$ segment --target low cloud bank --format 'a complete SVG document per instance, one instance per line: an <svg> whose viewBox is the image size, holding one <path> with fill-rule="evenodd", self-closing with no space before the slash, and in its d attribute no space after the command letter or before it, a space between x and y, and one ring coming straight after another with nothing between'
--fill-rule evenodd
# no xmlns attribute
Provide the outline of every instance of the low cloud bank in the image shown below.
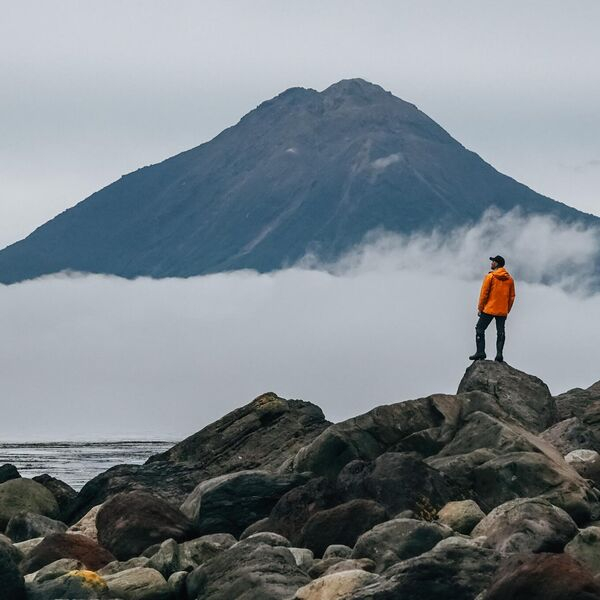
<svg viewBox="0 0 600 600"><path fill-rule="evenodd" d="M515 367L542 377L556 394L574 386L587 387L600 378L596 349L600 335L600 295L589 292L594 276L591 264L600 249L596 232L566 226L547 218L489 214L475 227L444 236L399 237L381 233L338 262L314 270L315 261L308 259L298 266L267 275L246 271L187 279L127 281L109 276L50 277L9 287L0 286L0 366L2 382L0 393L0 438L6 440L123 438L182 438L267 390L317 403L331 420L341 420L379 405L439 392L454 392L474 349L474 329L480 280L488 268L487 256L501 252L517 281L517 301L507 323L506 359ZM488 333L488 348L494 347L493 324Z"/></svg>

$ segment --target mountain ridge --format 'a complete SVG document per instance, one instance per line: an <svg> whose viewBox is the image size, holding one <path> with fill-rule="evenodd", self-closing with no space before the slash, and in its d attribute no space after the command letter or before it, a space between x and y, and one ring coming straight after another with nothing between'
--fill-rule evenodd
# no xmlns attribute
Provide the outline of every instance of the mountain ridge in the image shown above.
<svg viewBox="0 0 600 600"><path fill-rule="evenodd" d="M600 220L537 193L496 170L475 153L467 149L416 106L363 79L349 79L338 82L319 92L310 88L294 87L261 104L209 141L164 160L129 173L48 221L22 240L0 251L0 282L11 283L65 270L112 274L123 276L182 277L245 268L265 272L292 265L309 252L330 261L360 242L373 228L408 234L473 223L492 205L505 212L519 205L525 213L550 214L569 222L599 224Z"/></svg>

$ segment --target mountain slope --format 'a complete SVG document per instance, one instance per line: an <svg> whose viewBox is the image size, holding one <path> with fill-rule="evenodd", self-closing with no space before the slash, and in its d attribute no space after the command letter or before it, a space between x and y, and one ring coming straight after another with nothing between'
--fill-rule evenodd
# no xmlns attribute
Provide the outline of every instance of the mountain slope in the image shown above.
<svg viewBox="0 0 600 600"><path fill-rule="evenodd" d="M0 251L0 282L10 283L68 269L125 276L180 277L243 268L267 271L291 264L309 251L330 260L360 241L374 227L405 233L474 222L491 205L506 211L520 205L525 212L552 214L564 220L597 223L598 219L540 195L494 169L475 154L465 148L416 107L361 79L343 80L321 92L295 87L264 103L208 143L125 176L48 222L23 240Z"/></svg>

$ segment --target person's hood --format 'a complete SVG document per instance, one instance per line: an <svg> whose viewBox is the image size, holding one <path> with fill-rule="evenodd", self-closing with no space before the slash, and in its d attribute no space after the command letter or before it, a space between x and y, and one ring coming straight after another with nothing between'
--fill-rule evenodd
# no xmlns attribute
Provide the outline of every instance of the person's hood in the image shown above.
<svg viewBox="0 0 600 600"><path fill-rule="evenodd" d="M510 279L511 277L507 270L503 267L499 267L491 272L492 276L500 280L504 281Z"/></svg>

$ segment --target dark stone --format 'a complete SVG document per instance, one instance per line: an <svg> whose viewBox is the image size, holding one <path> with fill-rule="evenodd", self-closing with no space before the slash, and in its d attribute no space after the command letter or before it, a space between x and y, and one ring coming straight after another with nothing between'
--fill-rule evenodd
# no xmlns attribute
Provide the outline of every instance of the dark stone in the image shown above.
<svg viewBox="0 0 600 600"><path fill-rule="evenodd" d="M11 538L14 542L19 542L40 537L44 537L52 533L65 533L68 527L62 522L37 514L28 512L21 512L12 517L9 522L6 529L6 535Z"/></svg>
<svg viewBox="0 0 600 600"><path fill-rule="evenodd" d="M600 387L597 383L587 389L575 388L568 391L555 397L555 401L557 409L557 420L560 421L575 417L582 418L585 412L591 407L600 401Z"/></svg>
<svg viewBox="0 0 600 600"><path fill-rule="evenodd" d="M556 404L546 384L538 378L515 369L507 364L489 360L485 361L476 361L467 369L458 389L458 394L473 391L481 391L493 395L498 404L506 414L532 432L540 432L546 429L557 421L557 413Z"/></svg>
<svg viewBox="0 0 600 600"><path fill-rule="evenodd" d="M13 479L20 478L21 476L15 466L9 463L0 466L0 484Z"/></svg>
<svg viewBox="0 0 600 600"><path fill-rule="evenodd" d="M574 450L581 449L586 449L599 451L600 447L600 442L597 438L592 430L588 427L577 417L571 417L571 418L561 421L551 427L540 434L540 437L554 446L561 454L565 455Z"/></svg>
<svg viewBox="0 0 600 600"><path fill-rule="evenodd" d="M431 550L421 555L401 562L388 569L380 580L357 591L348 596L347 600L472 600L486 588L497 569L500 559L499 554L492 550L480 547L471 540L454 537L442 541Z"/></svg>
<svg viewBox="0 0 600 600"><path fill-rule="evenodd" d="M316 557L321 557L329 545L340 544L348 546L353 546L360 535L387 519L386 509L374 501L358 499L350 501L332 508L318 512L311 517L302 529L299 546L310 549Z"/></svg>
<svg viewBox="0 0 600 600"><path fill-rule="evenodd" d="M242 600L288 600L293 597L298 588L311 582L309 576L298 568L292 554L287 548L270 546L265 544L254 544L244 540L214 557L193 571L186 579L187 596L189 600L231 600L235 598Z"/></svg>
<svg viewBox="0 0 600 600"><path fill-rule="evenodd" d="M24 579L15 560L16 554L9 546L9 544L0 540L0 600L25 600L25 592Z"/></svg>
<svg viewBox="0 0 600 600"><path fill-rule="evenodd" d="M33 477L33 480L43 485L54 495L59 507L59 518L62 520L68 517L71 507L77 496L77 492L70 486L64 482L47 474L43 474L39 476Z"/></svg>
<svg viewBox="0 0 600 600"><path fill-rule="evenodd" d="M105 582L93 572L87 571L73 571L53 579L42 581L37 581L27 584L27 600L45 600L66 599L89 600L112 600L113 596L110 592Z"/></svg>
<svg viewBox="0 0 600 600"><path fill-rule="evenodd" d="M299 400L286 400L272 393L266 393L244 406L235 410L179 443L164 453L152 456L148 461L194 462L213 477L237 471L261 469L276 470L289 458L294 456L299 449L311 441L330 424L325 418L321 409L312 403Z"/></svg>
<svg viewBox="0 0 600 600"><path fill-rule="evenodd" d="M181 506L181 512L189 518L195 525L199 534L222 533L230 533L237 537L251 524L268 515L281 496L290 490L306 482L310 475L295 473L273 473L265 471L244 471L225 475L205 481L198 485Z"/></svg>
<svg viewBox="0 0 600 600"><path fill-rule="evenodd" d="M485 545L503 553L536 552L562 552L564 547L578 532L577 526L571 517L563 510L540 498L520 498L508 502L496 508L482 519L471 533L471 537L486 536Z"/></svg>
<svg viewBox="0 0 600 600"><path fill-rule="evenodd" d="M115 560L114 556L106 549L84 535L76 534L59 533L47 536L29 553L20 566L23 573L32 573L57 560L65 558L72 558L78 560L85 565L87 569L94 571L98 570Z"/></svg>
<svg viewBox="0 0 600 600"><path fill-rule="evenodd" d="M210 475L193 463L183 463L155 462L147 465L118 465L100 474L85 484L74 501L69 512L67 523L72 524L78 521L94 507L105 502L109 498L122 492L142 491L159 497L174 506L179 506L201 481Z"/></svg>
<svg viewBox="0 0 600 600"><path fill-rule="evenodd" d="M485 596L485 600L600 600L600 586L594 579L591 573L569 556L565 554L534 554L523 556L513 556L504 561L497 573Z"/></svg>
<svg viewBox="0 0 600 600"><path fill-rule="evenodd" d="M196 528L183 514L160 498L144 492L131 492L116 495L105 503L98 513L96 520L99 542L114 554L117 559L122 561L142 554L145 549L154 544L159 544L170 537L179 542L197 537Z"/></svg>
<svg viewBox="0 0 600 600"><path fill-rule="evenodd" d="M412 510L421 518L432 520L437 510L451 500L462 499L467 495L468 491L437 470L429 466L415 453L390 453L383 454L372 462L354 461L346 465L338 476L337 485L341 496L346 500L358 498L370 498L384 506L390 516L405 510Z"/></svg>

